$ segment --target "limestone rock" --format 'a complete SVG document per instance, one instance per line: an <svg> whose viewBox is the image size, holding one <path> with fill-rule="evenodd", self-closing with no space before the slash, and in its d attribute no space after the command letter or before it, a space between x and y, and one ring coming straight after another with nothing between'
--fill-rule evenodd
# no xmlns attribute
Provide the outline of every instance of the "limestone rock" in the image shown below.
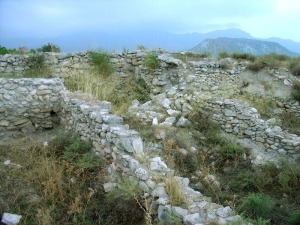
<svg viewBox="0 0 300 225"><path fill-rule="evenodd" d="M5 212L2 216L2 218L1 222L7 225L15 225L19 223L22 217L21 215L6 213Z"/></svg>

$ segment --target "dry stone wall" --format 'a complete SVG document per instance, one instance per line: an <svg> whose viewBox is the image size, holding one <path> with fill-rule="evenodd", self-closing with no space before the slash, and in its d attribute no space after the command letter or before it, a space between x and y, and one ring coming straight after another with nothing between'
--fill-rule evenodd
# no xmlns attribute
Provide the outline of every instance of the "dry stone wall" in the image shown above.
<svg viewBox="0 0 300 225"><path fill-rule="evenodd" d="M54 79L50 80L46 79L8 79L0 78L0 140L6 138L12 138L18 136L27 134L31 132L34 132L38 129L52 128L56 119L56 115L61 109L62 94L64 90L63 82L59 79Z"/></svg>
<svg viewBox="0 0 300 225"><path fill-rule="evenodd" d="M66 77L78 74L84 74L89 67L90 58L87 52L81 52L79 53L42 53L45 57L45 64L50 68L52 73L57 77ZM14 74L22 74L27 70L31 68L30 55L13 55L8 54L0 56L0 73L8 76Z"/></svg>
<svg viewBox="0 0 300 225"><path fill-rule="evenodd" d="M274 126L272 120L267 120L267 121L260 119L260 116L256 109L248 106L246 103L234 100L224 99L213 99L207 102L206 110L213 112L212 119L222 126L225 132L231 133L244 138L249 138L254 141L268 151L275 151L282 155L290 156L295 159L300 157L300 137L282 130L279 126Z"/></svg>
<svg viewBox="0 0 300 225"><path fill-rule="evenodd" d="M107 192L116 185L118 175L130 179L136 179L139 185L145 192L145 197L153 201L153 209L157 211L158 219L162 222L169 222L167 214L172 211L176 211L185 224L196 224L214 221L224 224L227 222L240 220L240 216L234 216L233 211L229 206L225 207L221 205L213 203L210 199L189 187L189 178L177 177L172 174L175 172L168 168L165 162L158 156L151 158L145 153L149 150L143 146L143 142L138 132L129 129L128 125L124 124L122 117L116 116L111 114L111 104L105 101L99 102L88 102L74 98L65 96L63 102L63 106L62 121L65 125L67 129L78 132L83 139L92 141L96 153L105 158L109 164L108 169L111 182L105 184L104 188ZM182 186L188 207L172 206L170 204L169 198L165 190L164 178L170 176L174 176L173 179L177 181ZM158 176L162 178L159 182L153 178ZM142 158L143 163L138 160Z"/></svg>

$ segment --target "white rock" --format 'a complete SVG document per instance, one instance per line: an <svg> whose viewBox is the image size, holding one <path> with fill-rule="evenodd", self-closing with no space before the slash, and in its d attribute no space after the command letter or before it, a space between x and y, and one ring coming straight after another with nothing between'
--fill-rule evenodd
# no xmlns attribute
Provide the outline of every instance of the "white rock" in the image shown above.
<svg viewBox="0 0 300 225"><path fill-rule="evenodd" d="M179 117L181 118L177 121L176 126L179 127L187 127L189 124L190 123L189 120L183 117Z"/></svg>
<svg viewBox="0 0 300 225"><path fill-rule="evenodd" d="M133 139L132 143L133 147L133 148L135 151L135 153L139 154L143 152L143 143L141 138L140 137Z"/></svg>
<svg viewBox="0 0 300 225"><path fill-rule="evenodd" d="M156 158L152 158L150 164L150 169L153 171L167 171L168 169L167 165L162 161L160 157L154 157Z"/></svg>
<svg viewBox="0 0 300 225"><path fill-rule="evenodd" d="M153 118L152 122L152 126L158 126L159 122L158 124L158 119L157 118Z"/></svg>
<svg viewBox="0 0 300 225"><path fill-rule="evenodd" d="M169 116L174 117L178 117L176 116L180 115L180 112L176 110L170 109L168 109L167 112Z"/></svg>
<svg viewBox="0 0 300 225"><path fill-rule="evenodd" d="M141 168L137 168L139 169L136 169L135 173L137 177L138 178L142 180L147 180L149 178L149 174L148 173L145 169Z"/></svg>
<svg viewBox="0 0 300 225"><path fill-rule="evenodd" d="M170 104L171 102L168 98L164 98L166 99L163 99L162 105L164 105L162 106L168 109L170 108Z"/></svg>
<svg viewBox="0 0 300 225"><path fill-rule="evenodd" d="M105 192L109 192L114 188L116 187L116 183L112 183L111 182L103 184L103 187Z"/></svg>
<svg viewBox="0 0 300 225"><path fill-rule="evenodd" d="M225 206L227 207L224 207L217 209L217 215L223 218L228 218L226 217L232 216L233 212L231 208L229 206Z"/></svg>
<svg viewBox="0 0 300 225"><path fill-rule="evenodd" d="M22 217L21 215L6 213L5 212L2 216L2 218L1 222L7 225L15 225L19 223Z"/></svg>
<svg viewBox="0 0 300 225"><path fill-rule="evenodd" d="M6 166L10 165L11 161L10 160L6 160L5 162L4 160L4 165Z"/></svg>
<svg viewBox="0 0 300 225"><path fill-rule="evenodd" d="M184 222L184 224L188 225L192 225L199 224L201 221L200 215L197 213L193 213L195 214L191 214L184 216L183 220Z"/></svg>

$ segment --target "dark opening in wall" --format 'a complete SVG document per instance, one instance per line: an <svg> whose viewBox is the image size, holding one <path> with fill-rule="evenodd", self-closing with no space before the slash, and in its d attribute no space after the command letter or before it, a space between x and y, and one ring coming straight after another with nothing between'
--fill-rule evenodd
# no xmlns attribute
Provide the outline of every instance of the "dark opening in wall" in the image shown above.
<svg viewBox="0 0 300 225"><path fill-rule="evenodd" d="M60 123L60 119L57 113L52 110L50 113L51 119L53 126L53 128L57 127Z"/></svg>

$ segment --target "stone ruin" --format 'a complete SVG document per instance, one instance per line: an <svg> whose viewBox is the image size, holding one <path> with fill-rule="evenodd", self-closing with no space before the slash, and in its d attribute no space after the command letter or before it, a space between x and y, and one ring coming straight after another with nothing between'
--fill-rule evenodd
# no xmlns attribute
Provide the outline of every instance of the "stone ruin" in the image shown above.
<svg viewBox="0 0 300 225"><path fill-rule="evenodd" d="M187 202L187 207L171 206L164 188L164 182L156 182L154 176L168 177L174 173L159 156L153 157L147 157L148 150L139 133L130 129L128 125L124 124L123 118L111 113L111 103L105 101L89 102L75 98L66 90L61 79L57 78L49 79L18 79L0 78L0 140L13 139L39 130L52 128L55 124L60 123L67 129L79 133L83 139L92 141L94 151L100 156L112 159L107 168L112 182L103 185L107 192L115 185L117 175L138 179L140 185L148 196L154 199L158 217L160 221L165 222L165 214L172 210L176 211L183 219L184 224L198 224L215 221L220 224L224 224L239 220L241 216L235 215L231 208L216 204L199 192L189 187L189 179L177 176L173 177L182 185ZM211 112L212 119L220 125L224 131L252 141L265 151L295 160L299 159L300 147L300 137L290 134L274 124L272 120L266 121L262 120L256 109L234 99L239 92L240 79L239 75L245 68L244 63L237 63L229 70L222 69L218 63L213 61L193 62L187 65L167 54L159 56L161 67L153 71L144 67L142 62L145 54L141 52L133 52L126 55L120 54L113 55L112 60L117 74L122 77L131 74L138 78L143 78L151 88L152 101L142 104L137 101L129 108L129 112L146 123L161 127L184 126L188 123L186 116L193 111L192 102L200 102L204 110ZM75 73L83 74L83 70L88 62L88 56L84 54L67 54L49 54L49 63L53 64L58 76L70 76ZM0 72L21 72L27 69L25 56L1 56L0 61ZM299 103L288 99L280 99L284 109L299 116ZM257 157L253 162L262 163L263 159ZM140 162L139 158L144 158L147 162ZM159 115L161 111L165 111L165 115ZM80 62L85 63L81 69ZM286 75L285 80L291 78ZM160 110L156 112L157 106ZM154 106L155 101L158 105Z"/></svg>

